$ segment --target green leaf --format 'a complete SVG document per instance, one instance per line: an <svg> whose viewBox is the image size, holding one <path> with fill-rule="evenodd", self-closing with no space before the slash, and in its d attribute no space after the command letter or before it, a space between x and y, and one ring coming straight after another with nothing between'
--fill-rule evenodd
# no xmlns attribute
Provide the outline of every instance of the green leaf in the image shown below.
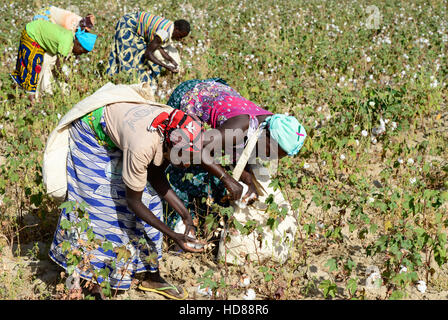
<svg viewBox="0 0 448 320"><path fill-rule="evenodd" d="M325 264L326 267L328 267L330 272L334 271L338 269L337 262L337 260L333 258L329 259Z"/></svg>
<svg viewBox="0 0 448 320"><path fill-rule="evenodd" d="M67 230L71 229L72 225L71 225L70 221L64 218L62 219L61 220L60 225L63 230Z"/></svg>
<svg viewBox="0 0 448 320"><path fill-rule="evenodd" d="M64 241L62 244L61 250L63 251L61 252L66 252L71 250L71 245L69 241Z"/></svg>
<svg viewBox="0 0 448 320"><path fill-rule="evenodd" d="M350 293L351 297L352 296L356 293L357 289L357 279L352 278L347 281L347 289Z"/></svg>
<svg viewBox="0 0 448 320"><path fill-rule="evenodd" d="M108 251L113 251L114 249L112 243L108 241L105 241L102 246L103 251L106 253Z"/></svg>

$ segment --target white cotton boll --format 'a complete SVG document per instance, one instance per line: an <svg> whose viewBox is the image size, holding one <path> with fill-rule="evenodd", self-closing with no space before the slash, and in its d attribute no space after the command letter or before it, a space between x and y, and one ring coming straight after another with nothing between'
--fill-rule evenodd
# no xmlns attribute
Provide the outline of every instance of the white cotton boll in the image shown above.
<svg viewBox="0 0 448 320"><path fill-rule="evenodd" d="M418 291L422 293L425 293L427 289L426 282L421 280L417 282L417 286L416 286Z"/></svg>
<svg viewBox="0 0 448 320"><path fill-rule="evenodd" d="M375 201L373 197L369 197L368 199L368 203L373 203Z"/></svg>
<svg viewBox="0 0 448 320"><path fill-rule="evenodd" d="M244 197L249 189L249 187L245 184L243 182L239 182L243 189L242 195L240 199L235 201L235 204L241 208L243 209L246 208L246 201L243 200Z"/></svg>
<svg viewBox="0 0 448 320"><path fill-rule="evenodd" d="M401 264L399 273L406 273L407 271L407 267L402 265Z"/></svg>
<svg viewBox="0 0 448 320"><path fill-rule="evenodd" d="M409 158L407 161L408 166L409 165L413 165L414 163L414 162L413 158Z"/></svg>
<svg viewBox="0 0 448 320"><path fill-rule="evenodd" d="M68 77L70 74L70 70L68 66L64 64L62 67L62 71L65 75L66 76Z"/></svg>
<svg viewBox="0 0 448 320"><path fill-rule="evenodd" d="M371 140L372 143L375 144L378 142L376 138L374 137L372 137Z"/></svg>
<svg viewBox="0 0 448 320"><path fill-rule="evenodd" d="M366 130L362 130L361 134L362 136L367 137L368 133Z"/></svg>
<svg viewBox="0 0 448 320"><path fill-rule="evenodd" d="M240 286L243 287L248 287L250 284L250 277L247 275L243 275L240 280Z"/></svg>
<svg viewBox="0 0 448 320"><path fill-rule="evenodd" d="M183 220L179 220L174 229L174 232L183 234L184 233L186 228L184 224ZM198 249L202 249L204 245L203 244L191 243L190 242L186 244L191 248ZM193 231L190 231L189 236L192 238L196 239L195 235L194 235Z"/></svg>
<svg viewBox="0 0 448 320"><path fill-rule="evenodd" d="M366 280L366 287L370 289L373 288L380 288L381 284L381 276L379 272L372 272Z"/></svg>
<svg viewBox="0 0 448 320"><path fill-rule="evenodd" d="M401 158L398 158L397 161L401 164L405 163L403 162L405 161Z"/></svg>
<svg viewBox="0 0 448 320"><path fill-rule="evenodd" d="M372 134L376 136L383 134L386 130L385 123L383 119L381 117L380 122L380 126L376 128L373 128L372 130Z"/></svg>
<svg viewBox="0 0 448 320"><path fill-rule="evenodd" d="M77 274L76 270L73 274L68 277L65 284L66 284L66 286L69 290L74 289L80 289L80 277L78 272Z"/></svg>
<svg viewBox="0 0 448 320"><path fill-rule="evenodd" d="M304 163L303 168L305 169L309 169L310 167L311 166L307 163Z"/></svg>
<svg viewBox="0 0 448 320"><path fill-rule="evenodd" d="M367 62L371 62L371 58L367 56L366 59Z"/></svg>
<svg viewBox="0 0 448 320"><path fill-rule="evenodd" d="M197 289L197 293L202 295L205 296L211 297L212 295L212 291L209 287L203 288L202 289L200 284Z"/></svg>
<svg viewBox="0 0 448 320"><path fill-rule="evenodd" d="M397 126L396 122L392 122L391 125L391 129L392 131L396 129L397 127Z"/></svg>
<svg viewBox="0 0 448 320"><path fill-rule="evenodd" d="M358 145L360 144L358 139L355 140L356 146L360 146Z"/></svg>
<svg viewBox="0 0 448 320"><path fill-rule="evenodd" d="M242 298L245 300L255 300L256 298L256 294L254 290L252 289L248 289L245 296Z"/></svg>
<svg viewBox="0 0 448 320"><path fill-rule="evenodd" d="M412 178L410 178L409 181L412 185L413 184L418 180L414 177Z"/></svg>
<svg viewBox="0 0 448 320"><path fill-rule="evenodd" d="M345 160L346 158L344 154L341 154L340 157L341 160Z"/></svg>

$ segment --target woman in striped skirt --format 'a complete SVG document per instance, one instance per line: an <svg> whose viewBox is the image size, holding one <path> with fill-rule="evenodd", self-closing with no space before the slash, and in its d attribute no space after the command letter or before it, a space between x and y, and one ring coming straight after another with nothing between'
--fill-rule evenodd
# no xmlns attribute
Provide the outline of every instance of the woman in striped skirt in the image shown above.
<svg viewBox="0 0 448 320"><path fill-rule="evenodd" d="M192 220L186 209L169 186L164 173L166 166L173 160L170 154L172 148L182 149L187 154L201 151L201 125L181 111L167 107L127 102L109 104L95 110L72 122L69 131L69 147L67 159L67 200L73 203L83 204L88 215L88 226L81 230L77 227L86 215L79 216L79 210L69 210L67 206L63 209L49 254L52 260L67 270L69 274L75 272L82 278L94 282L93 292L101 294L100 283L109 284L112 289L126 290L130 288L134 275L138 273L146 272L146 276L139 286L140 290L156 292L172 299L185 299L187 295L186 291L168 284L159 274L158 262L162 255L162 243L164 233L185 251L196 252L203 251L187 246L187 242L198 243L187 235L194 228ZM168 202L185 218L186 232L182 234L173 232L163 221L161 198ZM173 140L177 131L184 139ZM99 246L91 245L92 241Z"/></svg>

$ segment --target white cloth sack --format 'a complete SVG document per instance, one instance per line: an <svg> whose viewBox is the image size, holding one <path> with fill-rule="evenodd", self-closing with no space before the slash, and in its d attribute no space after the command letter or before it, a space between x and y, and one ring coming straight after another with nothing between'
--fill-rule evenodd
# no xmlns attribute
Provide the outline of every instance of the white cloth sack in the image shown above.
<svg viewBox="0 0 448 320"><path fill-rule="evenodd" d="M256 164L251 164L251 168L253 173L252 179L253 179L259 195L258 199L252 204L248 206L239 206L233 203L234 211L234 218L243 225L250 220L256 221L258 225L262 225L261 241L258 240L260 234L256 230L248 235L243 235L237 230L230 231L226 229L222 232L218 250L218 259L227 263L238 265L243 265L247 260L252 261L258 261L262 262L268 259L271 259L276 262L282 264L288 259L290 250L294 243L295 235L297 231L297 220L289 203L282 194L280 189L275 190L269 186L274 168L274 161L271 161L270 167L266 168L258 159ZM269 206L264 202L271 194L279 209L286 208L287 212L286 216L278 225L276 229L272 230L267 224L269 216L266 211ZM254 135L249 140L233 172L233 177L238 181L258 138L260 127Z"/></svg>
<svg viewBox="0 0 448 320"><path fill-rule="evenodd" d="M53 78L52 74L52 70L57 60L57 55L53 55L46 52L43 57L43 61L41 71L39 77L36 93L36 94L43 93L53 94L52 85Z"/></svg>
<svg viewBox="0 0 448 320"><path fill-rule="evenodd" d="M36 98L40 98L40 94L46 94L53 95L53 84L57 82L54 79L52 71L56 63L57 59L57 55L53 55L46 52L43 57L42 69L40 73L36 93ZM62 90L63 94L69 94L70 92L69 85L64 82L58 82L58 83Z"/></svg>
<svg viewBox="0 0 448 320"><path fill-rule="evenodd" d="M175 47L171 45L167 45L166 47L163 47L163 49L168 55L172 57L175 62L176 62L178 66L179 72L181 71L181 61L180 56L178 51ZM159 60L162 62L163 62L168 65L172 65L171 63L162 56L159 50L157 50L154 52L154 56Z"/></svg>
<svg viewBox="0 0 448 320"><path fill-rule="evenodd" d="M129 102L155 105L166 108L171 110L172 108L166 105L157 103L149 99L154 96L147 82L136 85L115 85L111 83L107 83L93 94L79 102L71 109L64 116L59 122L57 126L51 133L48 138L43 157L43 180L47 194L59 201L64 201L67 189L67 156L69 148L69 129L72 122L99 108L113 103L124 102Z"/></svg>

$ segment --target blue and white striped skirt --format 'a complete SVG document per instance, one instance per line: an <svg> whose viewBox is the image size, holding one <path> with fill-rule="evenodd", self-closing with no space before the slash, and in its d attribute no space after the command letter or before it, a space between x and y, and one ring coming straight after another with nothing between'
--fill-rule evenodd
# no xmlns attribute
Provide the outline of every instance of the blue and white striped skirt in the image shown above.
<svg viewBox="0 0 448 320"><path fill-rule="evenodd" d="M95 235L95 239L103 243L112 244L113 250L103 250L101 245L95 249L84 245L87 238L86 231L80 235L74 229L64 230L60 222L66 219L73 224L80 220L74 212L69 213L63 208L49 253L52 260L67 270L69 266L73 268L73 261L67 257L67 242L70 242L70 250L77 249L81 252L85 262L77 264L75 270L82 278L91 280L94 273L98 282L109 281L112 288L126 290L130 287L133 276L137 273L148 271L156 271L158 267L158 261L162 256L162 248L163 234L139 218L128 209L125 194L126 188L121 176L122 166L122 151L117 149L111 151L98 144L94 131L84 121L78 120L73 122L70 131L70 145L67 160L68 193L66 201L74 201L78 203L86 202L90 223L89 227ZM161 199L148 183L143 193L142 201L152 212L155 216L161 220L163 215ZM121 258L126 251L129 258L128 260ZM66 220L62 225L67 225Z"/></svg>

